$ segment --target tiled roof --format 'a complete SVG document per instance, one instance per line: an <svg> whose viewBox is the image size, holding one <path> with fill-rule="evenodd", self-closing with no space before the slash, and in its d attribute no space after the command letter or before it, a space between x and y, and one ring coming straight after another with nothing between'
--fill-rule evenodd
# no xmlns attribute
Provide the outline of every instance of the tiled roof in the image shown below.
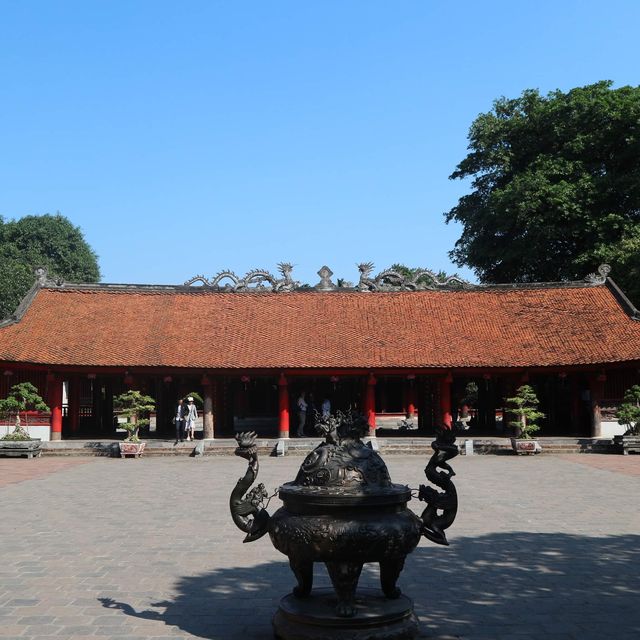
<svg viewBox="0 0 640 640"><path fill-rule="evenodd" d="M20 320L0 328L0 361L85 366L219 368L421 368L566 366L640 360L640 323L632 319L607 285L528 287L515 288L480 288L468 290L371 293L348 292L232 293L193 288L132 288L114 289L104 286L39 289Z"/></svg>

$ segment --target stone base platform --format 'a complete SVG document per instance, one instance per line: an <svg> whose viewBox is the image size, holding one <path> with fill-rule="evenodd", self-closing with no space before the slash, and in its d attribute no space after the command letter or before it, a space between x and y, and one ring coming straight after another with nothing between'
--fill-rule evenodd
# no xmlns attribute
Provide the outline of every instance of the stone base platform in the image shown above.
<svg viewBox="0 0 640 640"><path fill-rule="evenodd" d="M275 637L281 640L411 640L418 635L418 622L413 610L413 602L402 594L398 599L390 600L384 597L381 592L373 589L359 589L356 598L357 614L351 618L338 617L335 611L337 597L332 589L317 589L308 598L297 598L291 594L284 597L273 619L273 626Z"/></svg>

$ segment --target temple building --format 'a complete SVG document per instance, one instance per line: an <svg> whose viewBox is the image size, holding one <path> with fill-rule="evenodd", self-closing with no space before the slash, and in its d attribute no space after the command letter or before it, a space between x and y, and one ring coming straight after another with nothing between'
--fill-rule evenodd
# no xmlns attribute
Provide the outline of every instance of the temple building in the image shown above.
<svg viewBox="0 0 640 640"><path fill-rule="evenodd" d="M623 430L612 416L626 389L640 382L640 315L608 275L606 265L580 282L491 285L472 285L454 277L442 280L427 270L408 277L388 270L373 277L371 264L360 265L360 282L335 284L330 269L322 267L317 285L301 285L292 279L291 265L281 264L279 277L257 270L241 278L227 271L210 280L199 276L180 286L109 284L73 284L50 280L44 270L13 316L0 324L0 398L17 382L32 381L51 407L51 415L29 416L31 435L45 439L116 437L113 397L128 389L138 389L155 398L157 409L149 437L173 438L171 419L177 399L195 391L203 398L203 438L231 437L238 430L256 430L260 435L285 438L296 432L298 396L305 390L307 402L318 409L326 399L334 409L358 408L368 416L371 433L431 433L434 426L453 424L463 410L471 413L470 434L481 436L510 435L505 418L505 401L525 381L536 389L544 413L543 436L609 437Z"/></svg>

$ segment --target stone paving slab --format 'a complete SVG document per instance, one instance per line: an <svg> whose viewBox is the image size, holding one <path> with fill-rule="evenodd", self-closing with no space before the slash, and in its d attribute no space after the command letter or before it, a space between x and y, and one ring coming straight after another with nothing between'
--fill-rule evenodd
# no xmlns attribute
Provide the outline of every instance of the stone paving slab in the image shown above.
<svg viewBox="0 0 640 640"><path fill-rule="evenodd" d="M273 549L267 537L247 545L228 515L228 493L245 468L243 459L221 458L154 458L135 460L93 458L0 488L0 637L39 640L47 638L207 639L271 639L270 620L280 598L294 585L285 557ZM449 531L450 548L423 541L407 563L399 585L414 599L423 637L477 639L627 640L640 638L640 476L619 469L619 456L596 456L609 461L604 469L581 463L585 455L554 457L459 457L453 461L460 500L459 518ZM387 461L393 480L416 487L424 480L425 456L390 456ZM271 490L294 477L301 458L262 458L260 480ZM377 587L375 567L364 568L361 585ZM316 567L316 585L329 585L324 567ZM28 466L44 460L10 461ZM275 497L269 511L279 505Z"/></svg>

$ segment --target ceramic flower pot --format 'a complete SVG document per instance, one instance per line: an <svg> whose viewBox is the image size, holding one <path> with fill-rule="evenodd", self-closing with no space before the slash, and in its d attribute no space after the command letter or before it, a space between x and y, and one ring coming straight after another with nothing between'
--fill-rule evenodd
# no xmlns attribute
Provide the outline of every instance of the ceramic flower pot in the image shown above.
<svg viewBox="0 0 640 640"><path fill-rule="evenodd" d="M146 443L144 442L131 442L123 441L119 443L120 455L123 458L130 456L139 458L144 451Z"/></svg>
<svg viewBox="0 0 640 640"><path fill-rule="evenodd" d="M519 455L528 455L540 453L543 449L537 439L511 438L512 449Z"/></svg>

